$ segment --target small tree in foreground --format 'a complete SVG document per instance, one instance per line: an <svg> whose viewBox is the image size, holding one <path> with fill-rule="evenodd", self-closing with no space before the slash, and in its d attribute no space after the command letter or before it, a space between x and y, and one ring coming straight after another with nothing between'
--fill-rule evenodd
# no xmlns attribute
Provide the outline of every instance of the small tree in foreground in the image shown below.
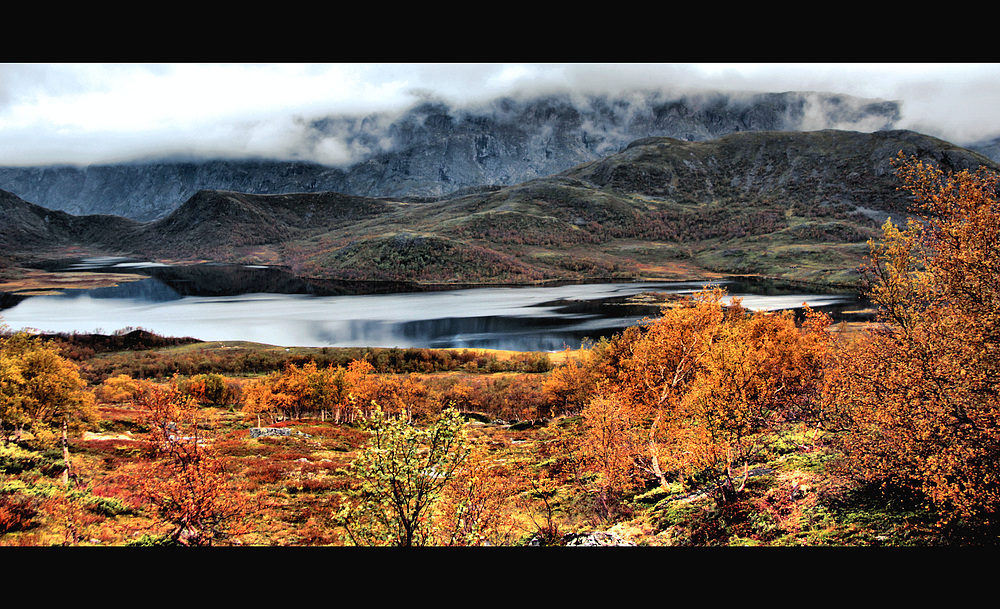
<svg viewBox="0 0 1000 609"><path fill-rule="evenodd" d="M517 523L512 511L518 496L524 489L523 475L519 474L517 464L496 461L485 447L480 445L472 448L451 482L444 489L441 499L436 506L439 516L436 521L435 544L446 546L510 546L516 539Z"/></svg>
<svg viewBox="0 0 1000 609"><path fill-rule="evenodd" d="M360 545L419 546L430 544L432 537L433 509L443 490L465 459L467 452L460 413L448 408L439 419L424 429L413 426L404 419L388 417L377 408L368 426L370 437L368 444L351 464L349 472L360 481L357 505L345 507L339 518L353 544Z"/></svg>
<svg viewBox="0 0 1000 609"><path fill-rule="evenodd" d="M62 480L65 487L74 475L70 470L69 434L96 420L93 394L88 390L76 364L62 357L56 346L21 332L12 336L0 339L0 434L6 444L11 438L20 439L24 430L30 430L35 444L41 446L55 444L60 433L64 464Z"/></svg>
<svg viewBox="0 0 1000 609"><path fill-rule="evenodd" d="M131 477L137 482L139 495L155 510L156 518L171 527L166 539L183 545L209 546L227 542L250 531L250 516L259 508L253 498L238 487L224 469L222 461L210 449L207 437L197 428L195 402L173 386L147 385L136 402L143 411L143 420L150 428L148 440L155 459L140 463Z"/></svg>

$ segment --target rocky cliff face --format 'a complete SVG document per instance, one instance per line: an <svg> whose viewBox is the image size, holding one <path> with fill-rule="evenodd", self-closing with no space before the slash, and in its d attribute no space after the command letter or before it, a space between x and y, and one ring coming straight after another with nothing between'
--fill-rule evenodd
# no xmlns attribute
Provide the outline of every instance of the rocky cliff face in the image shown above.
<svg viewBox="0 0 1000 609"><path fill-rule="evenodd" d="M513 184L556 173L619 151L634 140L651 136L665 136L688 141L706 140L730 133L752 131L802 131L831 128L869 132L891 128L900 117L897 103L856 99L840 95L789 92L736 97L721 94L675 97L643 92L614 98L555 96L527 99L505 98L480 107L453 108L441 103L425 103L396 116L328 117L311 122L310 139L317 145L334 146L349 153L353 161L336 168L312 163L263 160L135 163L84 167L0 167L0 188L45 207L78 215L111 214L146 221L162 218L203 188L261 194L330 191L369 197L437 197L466 188Z"/></svg>
<svg viewBox="0 0 1000 609"><path fill-rule="evenodd" d="M983 155L996 162L1000 162L1000 137L995 137L970 144L967 148Z"/></svg>

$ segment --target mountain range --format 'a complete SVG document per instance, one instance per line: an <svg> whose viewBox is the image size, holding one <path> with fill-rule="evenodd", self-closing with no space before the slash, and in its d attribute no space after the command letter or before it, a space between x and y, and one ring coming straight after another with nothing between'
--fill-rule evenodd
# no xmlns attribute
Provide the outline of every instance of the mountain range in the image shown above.
<svg viewBox="0 0 1000 609"><path fill-rule="evenodd" d="M858 268L886 217L903 218L911 205L908 195L900 190L891 162L902 152L950 170L999 167L981 154L935 138L903 129L866 132L830 129L817 131L743 131L695 142L663 136L641 138L617 151L551 174L507 185L483 185L436 197L375 197L328 191L306 193L260 194L218 189L200 189L167 215L151 222L111 215L73 215L33 204L10 192L0 192L0 243L15 265L72 253L130 256L158 260L206 261L278 266L316 284L340 281L401 281L426 287L594 280L706 278L726 274L755 274L836 286L856 286Z"/></svg>
<svg viewBox="0 0 1000 609"><path fill-rule="evenodd" d="M326 116L304 124L303 148L290 159L163 159L85 166L0 167L0 187L38 205L78 215L111 214L143 221L162 219L201 189L225 190L256 194L277 194L330 191L365 197L439 197L482 186L508 186L551 175L620 151L637 139L654 136L701 142L735 132L837 129L869 132L894 128L902 111L896 102L812 92L763 93L742 95L711 93L674 96L648 91L613 96L553 95L524 98L507 97L475 106L455 107L442 102L424 102L398 114L381 113L356 116ZM325 165L303 159L321 157L330 160Z"/></svg>

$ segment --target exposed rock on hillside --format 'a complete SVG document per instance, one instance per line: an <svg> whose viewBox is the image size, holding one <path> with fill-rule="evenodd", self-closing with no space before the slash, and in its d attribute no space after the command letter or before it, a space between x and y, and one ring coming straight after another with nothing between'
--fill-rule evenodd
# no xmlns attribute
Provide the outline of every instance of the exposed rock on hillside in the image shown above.
<svg viewBox="0 0 1000 609"><path fill-rule="evenodd" d="M210 160L195 162L155 162L75 167L0 167L0 187L36 204L77 215L110 214L146 221L162 218L203 188L262 194L332 191L367 197L438 197L467 188L514 184L549 175L618 152L634 140L652 135L699 142L735 132L808 130L830 128L872 131L890 128L900 117L896 102L866 100L840 95L795 92L737 96L718 94L677 97L639 92L614 98L555 96L527 99L506 98L475 108L453 108L441 103L420 104L399 116L327 117L311 123L308 137L311 147L331 146L350 151L353 160L335 167L312 163L263 160Z"/></svg>

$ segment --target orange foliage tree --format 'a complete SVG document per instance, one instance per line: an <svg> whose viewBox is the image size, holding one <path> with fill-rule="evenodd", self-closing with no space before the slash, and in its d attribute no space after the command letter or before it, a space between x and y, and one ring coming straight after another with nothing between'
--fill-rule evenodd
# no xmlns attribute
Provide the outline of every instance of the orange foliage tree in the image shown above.
<svg viewBox="0 0 1000 609"><path fill-rule="evenodd" d="M257 426L261 427L262 415L267 415L271 423L275 422L280 414L286 410L291 397L275 389L281 374L275 372L266 377L252 380L244 386L241 394L242 406L241 411L246 415L256 418Z"/></svg>
<svg viewBox="0 0 1000 609"><path fill-rule="evenodd" d="M985 169L947 174L932 166L901 156L897 166L905 188L914 194L917 216L902 230L886 222L881 243L871 243L871 263L865 270L871 299L880 307L881 321L844 354L827 392L828 421L845 430L844 449L855 470L871 481L888 481L922 492L947 520L980 525L995 523L1000 497L1000 478L996 470L1000 457L1000 254L1000 207L996 199L998 175Z"/></svg>
<svg viewBox="0 0 1000 609"><path fill-rule="evenodd" d="M472 447L451 481L442 490L442 496L435 508L439 515L435 529L436 545L449 546L510 546L516 537L517 523L514 517L513 506L518 494L524 490L524 482L521 474L508 463L495 459L482 445Z"/></svg>
<svg viewBox="0 0 1000 609"><path fill-rule="evenodd" d="M467 382L463 380L458 380L441 392L441 399L443 403L447 404L461 412L478 411L482 406L482 401L477 394L474 388Z"/></svg>
<svg viewBox="0 0 1000 609"><path fill-rule="evenodd" d="M666 482L660 456L682 455L691 443L683 441L677 446L687 421L681 411L681 400L700 369L723 322L725 291L719 288L700 292L689 302L677 307L665 308L661 317L653 322L629 347L618 369L615 391L621 395L623 403L640 407L639 414L650 421L645 426L647 430L647 455L650 469L663 486Z"/></svg>
<svg viewBox="0 0 1000 609"><path fill-rule="evenodd" d="M300 418L305 415L320 415L323 419L327 413L337 411L339 404L343 401L345 390L344 372L342 368L333 367L321 368L312 360L299 367L289 363L282 373L271 377L273 394L280 396L279 407L287 417Z"/></svg>
<svg viewBox="0 0 1000 609"><path fill-rule="evenodd" d="M599 359L599 346L593 346L572 354L567 350L562 364L551 371L542 384L542 391L549 411L554 414L576 414L582 411L592 396L598 376L594 372L593 367Z"/></svg>
<svg viewBox="0 0 1000 609"><path fill-rule="evenodd" d="M729 322L721 327L681 405L686 421L678 432L699 435L697 442L689 442L686 450L697 455L693 462L709 466L721 465L725 478L725 492L741 491L746 482L749 466L766 447L772 431L785 421L799 419L802 412L811 411L823 382L829 338L827 330L830 318L807 309L807 321L802 328L797 328L791 312L771 313L760 311L749 314L736 303L731 309ZM736 489L733 466L741 463L744 468L742 483Z"/></svg>
<svg viewBox="0 0 1000 609"><path fill-rule="evenodd" d="M346 375L343 368L330 366L321 369L314 361L308 361L300 367L293 364L287 364L281 373L276 372L262 378L253 380L244 385L241 393L242 411L246 414L257 417L259 427L261 415L267 414L273 422L280 418L300 418L307 415L314 416L319 415L323 420L328 415L338 422L348 420L347 405Z"/></svg>
<svg viewBox="0 0 1000 609"><path fill-rule="evenodd" d="M210 373L208 374L199 374L189 378L182 385L182 390L195 398L199 404L219 407L238 402L239 398L236 391L237 386L218 374Z"/></svg>
<svg viewBox="0 0 1000 609"><path fill-rule="evenodd" d="M158 519L170 527L165 539L182 545L209 546L233 541L251 530L251 517L259 507L258 503L230 477L224 467L224 462L210 449L211 438L199 429L196 405L192 397L184 394L174 385L161 386L146 383L136 405L142 410L142 420L149 428L148 441L153 458L139 463L131 476L141 497L153 508Z"/></svg>
<svg viewBox="0 0 1000 609"><path fill-rule="evenodd" d="M92 393L88 390L76 364L62 357L57 347L38 338L19 333L0 340L0 432L6 440L13 436L20 436L23 429L29 429L37 441L44 444L53 442L59 431L66 426L73 427L91 422L95 419Z"/></svg>
<svg viewBox="0 0 1000 609"><path fill-rule="evenodd" d="M364 359L353 361L348 365L345 378L347 402L356 414L365 420L372 419L377 408L390 416L400 416L411 423L414 419L423 419L433 414L428 398L428 390L418 379L418 375L400 376L378 374L371 363Z"/></svg>
<svg viewBox="0 0 1000 609"><path fill-rule="evenodd" d="M608 395L600 395L593 399L584 410L584 432L580 441L580 450L587 456L589 464L600 475L600 486L596 497L599 511L602 515L611 516L621 496L640 485L641 481L634 471L635 458L645 452L642 427L639 423L642 419L640 411L635 404L623 402L621 397L612 393Z"/></svg>
<svg viewBox="0 0 1000 609"><path fill-rule="evenodd" d="M365 359L351 361L347 368L330 366L321 369L313 360L300 366L289 364L280 372L246 383L241 391L242 411L249 416L256 416L260 426L260 417L266 414L274 421L280 418L300 418L307 416L331 417L334 422L345 423L370 419L377 407L394 416L401 413L407 421L426 418L440 410L431 403L428 390L415 374L400 376L376 373L373 365Z"/></svg>
<svg viewBox="0 0 1000 609"><path fill-rule="evenodd" d="M730 497L745 484L748 468L771 437L777 424L795 415L817 396L825 367L829 318L809 311L809 323L797 328L792 313L747 312L736 298L726 306L724 289L705 289L679 305L665 308L662 316L641 328L624 332L605 349L605 357L615 360L612 373L599 379L596 395L584 411L590 437L582 444L593 462L598 464L608 490L622 492L637 482L634 477L644 469L665 486L669 475L690 476L712 470L723 476L723 497ZM737 487L733 474L736 464L744 467L743 482Z"/></svg>
<svg viewBox="0 0 1000 609"><path fill-rule="evenodd" d="M126 403L131 401L141 392L141 386L139 382L126 374L119 374L105 380L95 391L95 397L105 402L114 403Z"/></svg>

